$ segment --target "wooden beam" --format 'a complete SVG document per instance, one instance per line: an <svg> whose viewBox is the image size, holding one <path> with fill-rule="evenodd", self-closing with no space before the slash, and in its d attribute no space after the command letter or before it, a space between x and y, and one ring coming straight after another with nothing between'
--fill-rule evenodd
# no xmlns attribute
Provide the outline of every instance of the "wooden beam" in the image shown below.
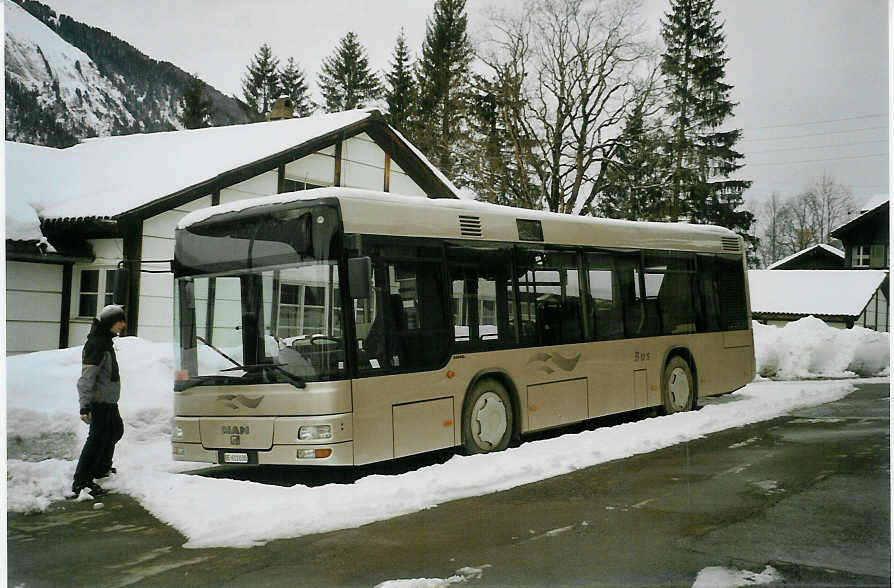
<svg viewBox="0 0 894 588"><path fill-rule="evenodd" d="M383 151L390 154L395 163L424 191L429 198L456 198L449 186L415 153L399 138L392 128L382 121L371 121L366 132Z"/></svg>
<svg viewBox="0 0 894 588"><path fill-rule="evenodd" d="M385 155L384 168L384 177L383 192L390 192L390 186L391 164L391 159L390 155L386 151Z"/></svg>
<svg viewBox="0 0 894 588"><path fill-rule="evenodd" d="M63 267L62 294L60 320L59 345L60 350L68 347L69 337L70 317L72 290L72 284L73 264L67 262Z"/></svg>
<svg viewBox="0 0 894 588"><path fill-rule="evenodd" d="M127 335L134 336L138 335L139 317L139 306L141 275L140 271L142 254L143 228L143 220L139 220L124 223L120 228L123 235L123 247L125 266L128 270L128 281L125 299L125 306L127 314Z"/></svg>
<svg viewBox="0 0 894 588"><path fill-rule="evenodd" d="M341 185L342 163L342 153L344 137L340 134L335 144L334 174L333 181L333 185L337 187Z"/></svg>

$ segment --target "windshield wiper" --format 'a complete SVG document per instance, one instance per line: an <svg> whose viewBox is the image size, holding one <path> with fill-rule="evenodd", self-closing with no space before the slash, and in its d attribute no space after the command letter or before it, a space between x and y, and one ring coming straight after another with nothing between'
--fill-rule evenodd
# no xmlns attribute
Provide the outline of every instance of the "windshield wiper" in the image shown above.
<svg viewBox="0 0 894 588"><path fill-rule="evenodd" d="M240 363L229 356L221 350L207 341L202 337L197 335L196 339L212 349L229 361L240 368L242 367ZM223 371L230 371L229 370L220 370Z"/></svg>
<svg viewBox="0 0 894 588"><path fill-rule="evenodd" d="M297 388L306 388L306 381L283 368L286 364L280 363L259 363L261 364L238 365L232 368L229 368L219 371L224 372L242 370L248 372L258 370L263 370L269 368L275 368L282 374Z"/></svg>

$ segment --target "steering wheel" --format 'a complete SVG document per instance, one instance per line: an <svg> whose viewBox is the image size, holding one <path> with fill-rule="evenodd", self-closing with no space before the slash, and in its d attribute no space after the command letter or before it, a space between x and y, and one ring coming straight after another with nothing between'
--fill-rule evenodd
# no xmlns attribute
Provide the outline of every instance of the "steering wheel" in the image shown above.
<svg viewBox="0 0 894 588"><path fill-rule="evenodd" d="M341 339L327 335L323 334L313 334L310 340L312 345L320 345L323 343L318 343L319 341L328 342L339 344L341 343Z"/></svg>

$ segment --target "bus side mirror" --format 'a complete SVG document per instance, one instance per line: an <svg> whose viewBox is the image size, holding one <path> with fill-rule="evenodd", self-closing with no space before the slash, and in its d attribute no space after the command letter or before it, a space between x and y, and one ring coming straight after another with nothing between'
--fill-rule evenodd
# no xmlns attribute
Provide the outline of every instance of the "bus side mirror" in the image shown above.
<svg viewBox="0 0 894 588"><path fill-rule="evenodd" d="M350 298L359 299L365 299L370 297L370 278L372 269L370 257L348 258L348 293Z"/></svg>

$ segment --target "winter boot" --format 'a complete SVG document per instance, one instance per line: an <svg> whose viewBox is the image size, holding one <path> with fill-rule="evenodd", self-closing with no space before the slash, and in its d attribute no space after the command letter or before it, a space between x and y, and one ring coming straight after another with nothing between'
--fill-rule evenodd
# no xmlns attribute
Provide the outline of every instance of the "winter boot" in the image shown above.
<svg viewBox="0 0 894 588"><path fill-rule="evenodd" d="M95 498L108 494L108 492L95 482L91 481L84 486L89 490L91 495Z"/></svg>

